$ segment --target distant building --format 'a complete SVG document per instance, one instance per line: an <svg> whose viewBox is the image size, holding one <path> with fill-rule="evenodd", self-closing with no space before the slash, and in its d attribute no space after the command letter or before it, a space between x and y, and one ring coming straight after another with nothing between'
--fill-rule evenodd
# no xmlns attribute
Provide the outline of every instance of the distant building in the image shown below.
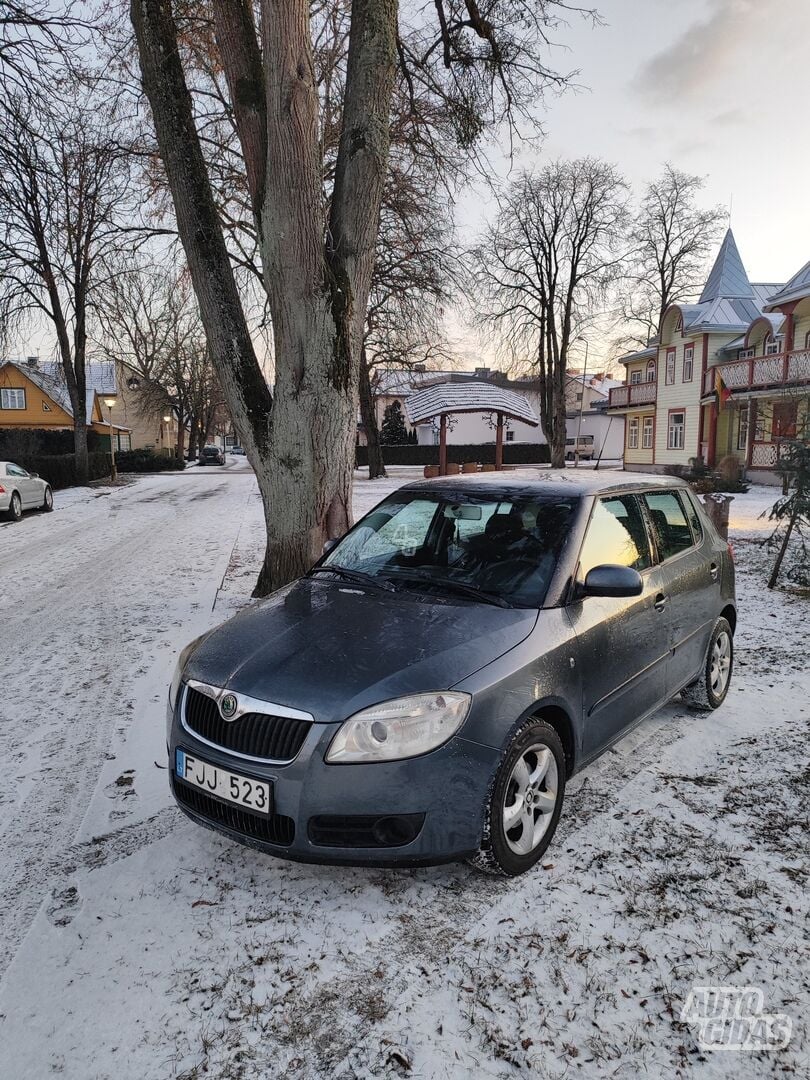
<svg viewBox="0 0 810 1080"><path fill-rule="evenodd" d="M40 430L45 431L74 430L73 409L61 369L53 362L41 362L35 357L21 363L10 361L0 362L0 430ZM101 435L112 436L119 448L129 448L130 429L109 420L109 412L103 404L103 395L110 389L101 376L95 381L88 373L86 396L86 420L88 428Z"/></svg>
<svg viewBox="0 0 810 1080"><path fill-rule="evenodd" d="M810 262L786 284L750 283L732 233L729 229L697 304L673 304L664 314L659 338L647 348L621 358L627 372L625 384L610 391L608 413L625 417L625 467L660 472L673 465L684 465L699 456L711 467L726 455L735 455L754 480L775 482L780 439L794 435L807 413L810 388Z"/></svg>

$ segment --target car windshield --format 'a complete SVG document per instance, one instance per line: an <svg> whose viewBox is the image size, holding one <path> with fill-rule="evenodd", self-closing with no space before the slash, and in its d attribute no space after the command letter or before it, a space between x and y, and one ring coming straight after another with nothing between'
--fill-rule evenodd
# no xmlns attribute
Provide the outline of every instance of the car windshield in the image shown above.
<svg viewBox="0 0 810 1080"><path fill-rule="evenodd" d="M335 546L320 566L342 568L385 580L400 586L475 600L506 603L519 607L538 607L542 604L575 508L575 500L524 495L485 496L484 494L416 492L399 492L386 499Z"/></svg>

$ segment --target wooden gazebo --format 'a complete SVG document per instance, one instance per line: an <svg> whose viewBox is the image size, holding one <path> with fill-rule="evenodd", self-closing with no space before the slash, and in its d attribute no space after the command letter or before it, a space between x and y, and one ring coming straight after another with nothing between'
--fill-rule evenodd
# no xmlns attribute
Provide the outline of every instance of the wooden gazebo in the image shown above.
<svg viewBox="0 0 810 1080"><path fill-rule="evenodd" d="M539 421L531 405L525 397L515 392L485 382L470 381L466 382L446 382L432 385L409 396L406 401L406 410L409 421L412 425L422 424L439 418L440 431L439 454L439 475L447 475L447 416L460 413L495 413L496 419L495 469L501 470L503 466L503 434L505 418L513 419L534 427L538 426Z"/></svg>

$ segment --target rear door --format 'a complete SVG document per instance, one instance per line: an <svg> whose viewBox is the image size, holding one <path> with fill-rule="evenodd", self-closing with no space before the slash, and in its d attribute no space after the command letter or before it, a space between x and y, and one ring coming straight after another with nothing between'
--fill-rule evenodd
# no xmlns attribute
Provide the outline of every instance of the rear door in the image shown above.
<svg viewBox="0 0 810 1080"><path fill-rule="evenodd" d="M669 610L670 658L668 675L670 696L675 694L698 674L704 661L709 635L720 608L722 567L718 556L704 532L687 492L673 489L651 491L642 496L653 534L655 553Z"/></svg>
<svg viewBox="0 0 810 1080"><path fill-rule="evenodd" d="M40 493L40 485L30 477L28 472L17 465L9 462L6 467L7 474L11 479L14 487L16 487L20 495L22 506L27 509L38 505Z"/></svg>
<svg viewBox="0 0 810 1080"><path fill-rule="evenodd" d="M642 594L632 598L585 597L569 605L569 614L578 639L580 676L583 690L583 754L590 758L644 714L666 700L669 619L662 589L662 569L655 565L645 517L636 495L624 494L596 499L581 551L576 580L582 584L589 569L602 564L617 564L637 568L643 580Z"/></svg>

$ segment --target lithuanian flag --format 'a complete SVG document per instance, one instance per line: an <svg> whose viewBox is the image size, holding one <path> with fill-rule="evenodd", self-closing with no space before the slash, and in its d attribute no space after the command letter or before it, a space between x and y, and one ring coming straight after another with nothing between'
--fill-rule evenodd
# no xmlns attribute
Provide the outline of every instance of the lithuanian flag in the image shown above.
<svg viewBox="0 0 810 1080"><path fill-rule="evenodd" d="M725 404L731 396L731 392L726 385L718 368L715 375L715 391L718 411L722 410Z"/></svg>

